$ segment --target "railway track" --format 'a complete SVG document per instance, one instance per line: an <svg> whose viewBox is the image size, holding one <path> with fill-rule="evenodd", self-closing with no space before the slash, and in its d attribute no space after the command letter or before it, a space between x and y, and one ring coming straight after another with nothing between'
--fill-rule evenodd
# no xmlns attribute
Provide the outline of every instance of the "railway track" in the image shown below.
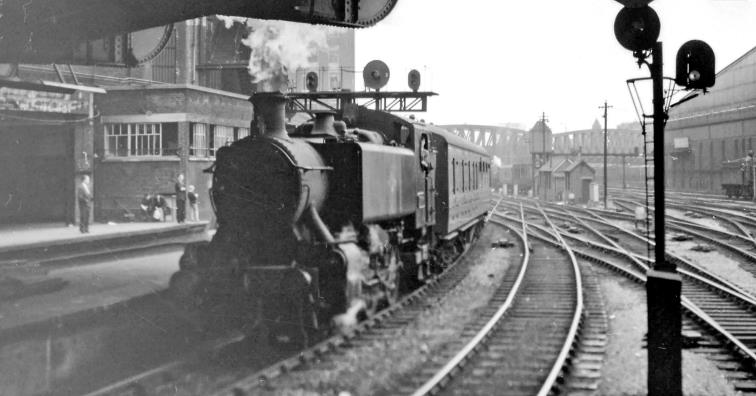
<svg viewBox="0 0 756 396"><path fill-rule="evenodd" d="M567 222L561 229L566 230L569 237L574 236L575 224L586 231L579 234L588 238L596 245L608 246L618 249L626 249L631 253L639 268L653 264L648 253L654 249L655 245L653 241L610 222L600 216L593 211L581 211L584 215L577 215L563 207L553 207L545 210L553 217L559 218ZM675 254L667 253L666 257L668 262L674 262L681 270L689 272L741 295L747 295L754 299L752 294L730 281L694 263ZM532 212L537 211L532 207L528 208ZM617 242L622 240L622 246ZM594 226L587 224L591 222Z"/></svg>
<svg viewBox="0 0 756 396"><path fill-rule="evenodd" d="M331 336L304 350L286 352L268 347L261 349L247 347L241 338L229 339L205 350L118 381L88 394L90 396L143 394L155 395L172 394L177 391L187 394L244 395L265 392L271 381L317 361L330 354L335 354L364 343L375 342L383 333L402 328L426 311L426 301L435 301L449 292L468 274L471 264L462 259L465 251L444 272L393 305L359 324L348 332ZM240 344L243 354L240 359L244 361L231 367L224 367L217 362L226 358L224 354L233 353L238 349ZM258 339L267 339L263 334Z"/></svg>
<svg viewBox="0 0 756 396"><path fill-rule="evenodd" d="M740 267L756 276L756 247L752 238L745 236L717 229L693 222L675 218L668 219L666 225L668 230L676 232L679 234L687 234L700 241L712 246L716 246L733 257L737 258ZM605 216L632 222L633 216L621 213L603 211L600 216ZM649 245L653 248L654 244L653 241L648 241ZM596 211L592 211L595 216Z"/></svg>
<svg viewBox="0 0 756 396"><path fill-rule="evenodd" d="M756 213L756 205L751 204L745 205L722 204L718 201L704 200L695 200L691 201L676 199L667 199L666 206L669 208L678 210L684 213L697 213L717 219L726 227L736 234L750 242L748 247L752 248L756 247L756 220L753 218ZM638 198L631 196L628 198L613 198L614 201L632 212L631 206L640 205ZM649 210L653 210L652 206Z"/></svg>
<svg viewBox="0 0 756 396"><path fill-rule="evenodd" d="M505 390L509 394L547 394L555 389L566 360L572 349L583 315L583 294L580 271L573 254L566 247L566 253L558 248L535 242L532 246L532 254L526 250L519 268L511 268L499 290L474 326L479 329L473 338L415 391L412 395L439 394L487 395L500 393ZM522 233L518 233L521 245L528 246L527 233L523 216L522 221Z"/></svg>
<svg viewBox="0 0 756 396"><path fill-rule="evenodd" d="M683 270L681 274L683 279L683 287L681 301L683 310L689 317L715 337L719 344L715 345L709 343L703 346L708 349L715 363L738 390L746 394L756 392L756 338L756 327L754 320L756 316L756 302L714 283ZM571 244L576 255L581 258L608 268L638 283L645 284L645 272L649 268L623 249L616 249L562 232L562 236L573 241ZM533 235L556 246L560 243L553 237L549 237L547 227L531 224L530 228L537 228L542 231ZM502 217L505 221L516 222L516 217ZM726 348L728 354L725 358L722 353L722 347Z"/></svg>

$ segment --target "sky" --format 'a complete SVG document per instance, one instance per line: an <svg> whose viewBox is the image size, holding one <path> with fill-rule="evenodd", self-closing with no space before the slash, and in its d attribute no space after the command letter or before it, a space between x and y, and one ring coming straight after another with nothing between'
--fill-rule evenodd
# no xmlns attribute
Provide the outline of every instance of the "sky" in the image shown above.
<svg viewBox="0 0 756 396"><path fill-rule="evenodd" d="M446 0L400 0L391 14L376 26L356 32L356 65L359 70L370 60L379 59L387 63L391 71L391 79L385 89L407 90L407 72L413 68L422 72L421 90L432 90L440 95L430 99L428 112L420 117L437 124L477 124L494 125L517 124L529 130L544 112L553 132L589 129L597 118L602 123L604 101L608 101L608 124L611 129L619 123L638 121L626 83L629 78L649 76L647 67L639 68L631 52L620 46L613 33L614 18L623 6L614 0ZM649 5L659 14L666 76L674 77L676 52L683 43L692 39L704 40L713 48L716 56L716 71L720 70L756 46L756 0L655 0ZM640 88L648 109L651 102L650 94Z"/></svg>

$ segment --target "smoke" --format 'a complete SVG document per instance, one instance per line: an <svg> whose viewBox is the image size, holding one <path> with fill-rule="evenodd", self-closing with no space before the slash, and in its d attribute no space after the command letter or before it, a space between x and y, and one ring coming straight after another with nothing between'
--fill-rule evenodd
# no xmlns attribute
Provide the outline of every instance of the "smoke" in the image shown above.
<svg viewBox="0 0 756 396"><path fill-rule="evenodd" d="M253 82L258 83L258 91L285 91L288 87L290 77L294 77L297 69L312 67L317 64L317 55L319 50L328 48L326 37L327 28L318 26L279 21L258 20L245 18L219 16L228 29L235 23L244 23L248 30L248 36L241 42L252 50L248 65L248 70Z"/></svg>

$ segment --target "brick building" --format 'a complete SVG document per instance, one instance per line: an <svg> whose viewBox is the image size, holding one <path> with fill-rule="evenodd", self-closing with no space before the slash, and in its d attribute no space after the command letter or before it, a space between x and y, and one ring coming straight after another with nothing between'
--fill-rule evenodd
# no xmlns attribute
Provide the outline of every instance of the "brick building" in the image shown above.
<svg viewBox="0 0 756 396"><path fill-rule="evenodd" d="M0 163L5 168L0 178L0 197L9 204L0 209L0 222L76 222L75 181L76 173L91 173L95 201L94 218L99 221L128 219L137 211L144 193L172 193L175 177L180 173L186 174L186 185L194 184L200 196L200 219L209 220L212 216L207 189L210 175L201 171L212 166L216 147L247 136L253 111L247 99L257 89L246 67L250 49L242 43L246 28L239 23L227 28L219 17L204 17L161 27L108 37L83 43L70 53L69 66L27 64L17 65L0 65ZM352 30L341 29L327 31L327 48L320 48L312 57L314 69L321 73L321 90L354 89L354 34ZM17 110L8 102L13 84L27 84L25 94L38 108ZM302 68L289 75L291 90L303 91L306 70ZM325 29L317 26L302 25L306 29Z"/></svg>
<svg viewBox="0 0 756 396"><path fill-rule="evenodd" d="M253 115L247 96L191 85L176 85L112 88L97 101L101 114L101 133L96 134L95 141L96 164L94 177L97 181L97 191L95 195L95 215L101 220L124 220L140 210L139 205L144 194L156 193L172 198L177 174L185 174L187 186L194 185L199 195L200 219L211 219L212 210L207 193L211 180L211 175L202 171L212 166L217 148L249 135L249 121Z"/></svg>

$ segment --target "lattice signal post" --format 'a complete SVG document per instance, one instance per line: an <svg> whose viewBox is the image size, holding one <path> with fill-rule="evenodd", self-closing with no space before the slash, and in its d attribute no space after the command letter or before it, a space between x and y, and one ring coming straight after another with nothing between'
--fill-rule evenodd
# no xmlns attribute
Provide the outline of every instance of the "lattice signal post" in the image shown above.
<svg viewBox="0 0 756 396"><path fill-rule="evenodd" d="M648 4L651 0L638 0L627 4L617 15L614 25L615 36L623 47L633 52L639 66L647 65L650 71L653 88L653 120L654 188L655 210L654 217L655 239L655 260L653 268L647 271L648 359L648 395L682 396L681 305L681 279L674 263L666 261L665 252L664 131L667 117L666 99L664 93L664 87L662 43L657 41L660 30L660 22L657 14ZM701 89L705 91L714 84L714 53L707 44L698 40L692 40L682 46L677 55L675 82L687 89ZM652 56L651 64L646 60Z"/></svg>

